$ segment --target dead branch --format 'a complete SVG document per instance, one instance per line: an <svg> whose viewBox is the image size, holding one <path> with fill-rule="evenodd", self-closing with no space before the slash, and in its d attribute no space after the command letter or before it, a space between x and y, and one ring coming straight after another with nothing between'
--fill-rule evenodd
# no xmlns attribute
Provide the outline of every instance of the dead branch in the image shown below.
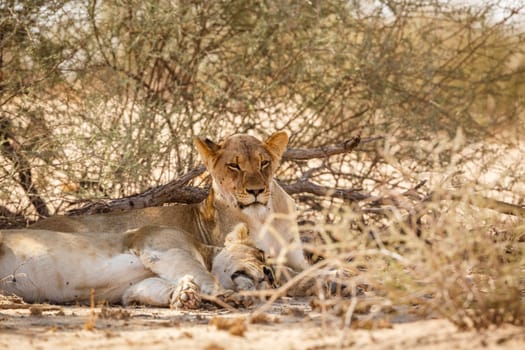
<svg viewBox="0 0 525 350"><path fill-rule="evenodd" d="M142 193L105 202L98 202L90 203L80 208L68 211L66 215L78 215L100 213L113 211L137 209L162 205L166 203L182 203L186 204L197 203L203 200L207 195L207 190L202 188L191 186L186 186L191 180L205 172L206 168L202 165L193 169L186 174L177 179L172 181L167 184L151 188Z"/></svg>
<svg viewBox="0 0 525 350"><path fill-rule="evenodd" d="M384 213L390 208L394 207L407 210L414 209L413 200L420 203L432 200L441 200L446 199L458 201L465 201L472 205L495 210L501 213L525 217L525 208L517 205L476 195L465 197L452 194L431 194L423 198L416 192L424 184L425 180L412 189L401 194L393 196L374 197L357 189L334 188L326 186L322 186L308 180L308 176L303 175L297 181L290 183L278 182L289 195L306 194L321 197L339 198L349 202L365 201L367 208L363 208L363 212L372 213ZM188 185L191 181L205 172L205 167L201 165L177 179L172 181L167 184L151 188L142 193L109 201L92 202L80 208L68 211L66 215L78 215L136 209L154 206L158 206L168 203L176 203L189 204L201 202L208 195L208 188L202 188ZM283 160L294 161L328 157L353 151L360 143L376 141L382 137L372 137L361 139L359 135L334 146L308 149L289 148L283 156Z"/></svg>
<svg viewBox="0 0 525 350"><path fill-rule="evenodd" d="M279 183L288 194L293 195L293 194L308 193L318 196L338 198L353 202L368 199L371 195L362 193L359 189L350 189L332 188L325 186L321 186L309 181L305 180L300 180L291 184L287 184L280 182Z"/></svg>
<svg viewBox="0 0 525 350"><path fill-rule="evenodd" d="M45 202L39 194L33 182L33 181L30 163L24 156L19 145L15 140L10 131L10 120L4 116L0 120L0 152L13 163L14 167L17 171L18 178L16 180L24 190L40 217L45 217L49 216L49 210Z"/></svg>
<svg viewBox="0 0 525 350"><path fill-rule="evenodd" d="M379 140L383 138L382 136L361 138L359 134L341 143L337 144L333 146L308 149L290 148L283 154L283 160L289 160L293 161L304 160L329 157L338 154L349 153L355 149L360 144L373 142Z"/></svg>
<svg viewBox="0 0 525 350"><path fill-rule="evenodd" d="M28 221L25 216L17 212L13 212L4 206L0 205L0 229L15 228L22 227L27 225Z"/></svg>
<svg viewBox="0 0 525 350"><path fill-rule="evenodd" d="M208 189L201 188L187 185L190 181L205 172L205 167L201 165L181 177L166 184L149 189L142 193L109 201L92 202L80 208L68 211L66 215L81 215L123 210L129 210L162 205L166 203L179 203L188 204L201 202L207 195ZM309 149L290 148L283 154L283 160L294 161L328 157L353 151L361 142L372 142L382 137L371 137L363 139L358 135L342 143L329 147L324 147ZM319 196L324 196L340 198L351 201L357 201L370 197L361 193L357 190L332 188L318 185L304 179L290 184L282 184L283 188L290 194L309 193Z"/></svg>
<svg viewBox="0 0 525 350"><path fill-rule="evenodd" d="M472 193L460 194L453 193L442 189L437 192L433 192L419 199L414 189L412 189L401 194L395 196L373 197L369 197L370 202L367 208L361 210L366 213L374 213L383 214L389 211L393 208L409 210L416 216L422 214L419 212L427 210L423 203L450 200L448 201L463 202L479 208L494 210L502 214L521 217L525 217L525 206L518 205ZM410 200L417 201L415 205L410 203Z"/></svg>
<svg viewBox="0 0 525 350"><path fill-rule="evenodd" d="M525 207L518 205L486 197L478 194L474 194L460 195L449 192L440 193L439 194L433 193L428 196L427 201L436 200L446 200L463 201L471 205L481 208L489 209L494 210L502 214L511 215L521 217L525 217Z"/></svg>

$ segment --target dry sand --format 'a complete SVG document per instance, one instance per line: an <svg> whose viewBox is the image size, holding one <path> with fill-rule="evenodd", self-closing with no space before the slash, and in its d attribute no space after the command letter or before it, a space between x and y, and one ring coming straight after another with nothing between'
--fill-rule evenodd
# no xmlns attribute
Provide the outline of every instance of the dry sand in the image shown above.
<svg viewBox="0 0 525 350"><path fill-rule="evenodd" d="M47 350L56 349L203 349L213 350L222 349L335 349L339 348L377 349L525 349L525 328L506 326L481 332L460 332L449 322L442 319L422 320L405 323L392 324L378 321L372 329L354 328L344 331L341 320L311 310L307 299L295 300L289 299L275 303L251 324L245 320L258 309L244 310L233 312L214 308L196 311L182 311L154 308L132 308L72 306L27 305L5 300L0 305L0 349L10 350L35 349Z"/></svg>

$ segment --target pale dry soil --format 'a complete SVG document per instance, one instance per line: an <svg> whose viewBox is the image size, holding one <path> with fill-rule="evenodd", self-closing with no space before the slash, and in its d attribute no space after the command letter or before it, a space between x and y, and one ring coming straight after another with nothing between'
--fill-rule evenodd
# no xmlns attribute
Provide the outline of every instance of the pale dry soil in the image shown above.
<svg viewBox="0 0 525 350"><path fill-rule="evenodd" d="M269 350L286 349L437 349L525 349L525 329L512 326L505 326L480 332L472 331L459 331L449 322L443 319L418 320L408 317L362 324L362 327L343 329L342 317L336 317L313 310L306 299L283 299L273 304L251 322L246 320L260 310L260 305L247 310L230 311L211 307L207 309L195 311L184 311L156 308L124 308L116 306L109 307L30 305L4 299L0 304L0 349L10 350L35 349L47 350L58 349L133 349L265 349Z"/></svg>

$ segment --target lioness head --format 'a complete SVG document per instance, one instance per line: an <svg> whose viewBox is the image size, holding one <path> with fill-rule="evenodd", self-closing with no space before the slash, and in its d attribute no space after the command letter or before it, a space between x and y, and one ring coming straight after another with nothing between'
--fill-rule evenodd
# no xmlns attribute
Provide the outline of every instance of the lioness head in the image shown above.
<svg viewBox="0 0 525 350"><path fill-rule="evenodd" d="M247 228L245 224L239 224L226 236L225 245L221 252L214 259L212 265L212 274L217 277L220 283L224 288L236 291L245 290L260 290L275 287L275 279L273 271L271 267L265 263L265 257L263 251L255 247L253 242L249 237Z"/></svg>
<svg viewBox="0 0 525 350"><path fill-rule="evenodd" d="M252 206L266 205L270 198L271 185L274 173L278 166L282 155L286 149L289 138L287 132L281 131L275 133L263 142L252 136L242 134L232 135L219 144L208 139L196 138L195 145L204 163L213 179L213 190L224 200L242 209Z"/></svg>

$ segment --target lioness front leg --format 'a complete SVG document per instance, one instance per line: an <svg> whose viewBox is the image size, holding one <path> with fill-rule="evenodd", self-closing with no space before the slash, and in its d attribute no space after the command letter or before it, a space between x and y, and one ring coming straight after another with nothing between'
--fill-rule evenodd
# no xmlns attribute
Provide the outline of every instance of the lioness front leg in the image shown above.
<svg viewBox="0 0 525 350"><path fill-rule="evenodd" d="M195 283L193 276L186 275L180 279L177 286L173 292L170 299L170 306L173 308L197 309L201 303L200 289L199 285Z"/></svg>
<svg viewBox="0 0 525 350"><path fill-rule="evenodd" d="M169 306L173 308L184 309L195 309L199 307L201 303L200 290L199 286L194 282L192 276L185 275L175 283L158 277L148 278L126 289L122 298L123 305L139 304L152 306L165 307Z"/></svg>
<svg viewBox="0 0 525 350"><path fill-rule="evenodd" d="M176 286L163 278L153 277L141 281L127 288L124 293L122 299L122 304L126 306L133 304L137 304L162 307L166 307L170 305L170 298Z"/></svg>
<svg viewBox="0 0 525 350"><path fill-rule="evenodd" d="M149 269L160 277L170 281L176 285L176 290L172 295L171 300L171 304L176 307L184 306L190 308L194 304L200 303L201 298L200 294L216 297L229 304L235 306L244 306L248 304L240 295L230 290L226 290L220 285L215 277L193 256L188 252L184 250L174 248L163 252L153 251L147 251L140 254L140 258L145 267Z"/></svg>
<svg viewBox="0 0 525 350"><path fill-rule="evenodd" d="M166 251L147 251L141 252L139 256L144 266L160 277L176 284L183 277L187 275L193 277L193 283L198 285L202 293L213 295L222 288L213 275L207 270L203 264L195 258L192 254L185 250L176 248L173 248Z"/></svg>
<svg viewBox="0 0 525 350"><path fill-rule="evenodd" d="M191 305L196 302L198 294L199 304L201 299L200 294L215 297L228 304L236 307L241 306L245 307L250 305L254 302L249 298L245 297L231 290L224 289L213 275L189 252L178 248L173 248L166 251L145 251L140 254L140 258L145 267L149 269L160 277L169 281L176 285L178 292L174 292L171 299L171 304L176 307L180 304L186 304ZM195 286L199 289L197 293Z"/></svg>

